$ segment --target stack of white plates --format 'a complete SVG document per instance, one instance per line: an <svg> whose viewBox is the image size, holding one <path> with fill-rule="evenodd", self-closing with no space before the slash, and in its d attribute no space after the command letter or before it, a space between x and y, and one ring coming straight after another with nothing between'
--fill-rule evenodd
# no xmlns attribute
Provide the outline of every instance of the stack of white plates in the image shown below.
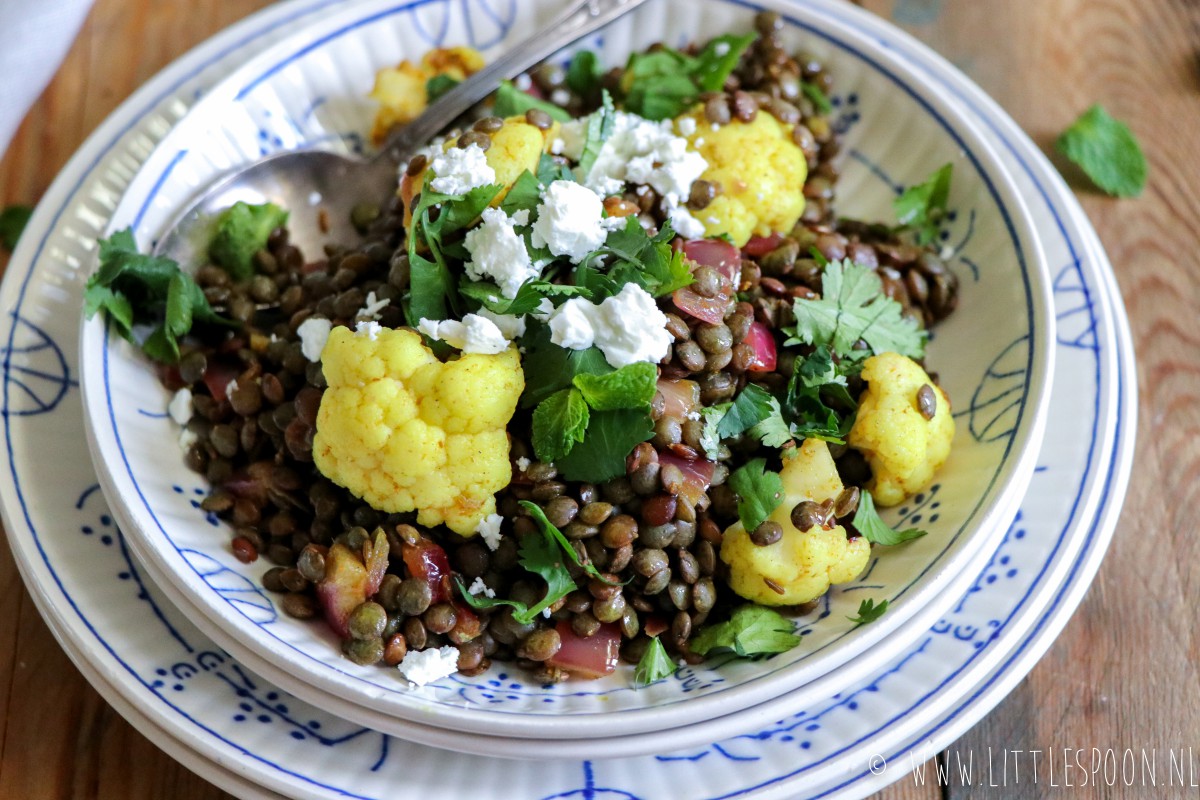
<svg viewBox="0 0 1200 800"><path fill-rule="evenodd" d="M168 435L163 391L127 369L134 362L85 330L85 353L93 443L106 457L94 472L87 458L78 387L80 290L94 259L94 241L114 226L152 232L218 171L268 150L361 131L369 109L355 101L375 68L421 48L467 40L484 49L497 46L528 9L515 3L339 3L295 1L250 18L179 61L132 98L92 137L48 193L12 262L1 296L9 317L3 422L8 456L0 485L10 540L29 588L70 655L106 697L165 748L209 779L245 796L382 797L400 786L445 796L805 797L863 795L921 762L993 706L1047 647L1085 590L1104 552L1127 477L1134 421L1132 355L1119 298L1095 234L1045 159L994 104L937 57L899 32L856 9L828 1L779 8L839 78L840 119L849 127L883 107L894 114L916 107L929 117L966 115L980 134L961 140L960 174L999 188L954 199L1015 209L1010 251L1042 252L1050 266L1058 337L1041 352L1035 344L1053 323L1039 315L1035 268L1026 284L1007 287L987 272L1003 249L984 234L959 246L965 303L977 290L1028 327L1029 342L1000 338L981 375L967 374L954 396L966 445L998 476L979 507L947 522L938 547L890 553L864 579L836 594L804 638L815 645L777 663L697 669L637 695L623 685L537 687L498 667L476 680L447 680L430 691L412 694L383 669L360 671L339 658L332 642L279 617L248 571L225 553L227 537L191 506L205 490L174 458L136 449ZM607 33L603 47L617 53L650 42L745 26L746 9L713 1L715 12L678 33L649 17ZM896 176L848 164L843 197L865 197L855 214L885 204ZM864 590L894 600L894 614L853 633L841 622ZM847 158L893 167L908 181L941 164L881 158L864 138ZM956 490L950 485L902 513L926 516ZM122 539L98 489L97 471L130 537ZM1049 359L1059 391L1040 413ZM981 302L960 327L979 326L988 304ZM430 745L481 754L469 762ZM974 252L995 257L971 275ZM1028 311L1003 308L1003 297L1018 297ZM1036 230L1022 238L1019 219L1035 220ZM1043 424L1049 431L1039 457L1034 446ZM79 454L76 459L44 460L46 452ZM416 39L397 51L396 35Z"/></svg>

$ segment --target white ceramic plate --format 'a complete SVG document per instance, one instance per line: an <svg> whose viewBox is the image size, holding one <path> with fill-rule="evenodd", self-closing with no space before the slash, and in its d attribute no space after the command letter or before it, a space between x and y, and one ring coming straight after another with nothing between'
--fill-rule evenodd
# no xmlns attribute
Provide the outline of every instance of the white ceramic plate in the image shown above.
<svg viewBox="0 0 1200 800"><path fill-rule="evenodd" d="M476 679L452 678L420 693L411 693L393 671L357 667L341 657L328 632L280 614L271 595L256 589L267 564L241 565L230 553L226 539L194 505L200 481L164 443L176 437L163 413L167 397L145 362L122 342L105 339L100 319L84 327L85 403L102 486L131 537L130 545L171 599L222 646L297 695L360 722L409 738L418 733L413 723L499 736L581 740L682 727L762 703L811 682L854 657L865 670L906 643L897 631L916 614L926 628L965 589L1000 541L1033 469L1053 355L1048 276L1021 200L975 130L952 123L953 105L912 71L910 64L818 5L792 10L790 35L827 60L839 84L837 123L848 130L842 213L886 219L899 184L918 180L949 159L958 167L951 201L959 215L946 234L964 281L962 311L941 328L929 355L959 407L960 433L952 459L935 486L898 511L903 520L932 529L933 535L876 558L861 579L838 589L804 625L805 645L768 661L682 669L672 680L634 692L625 671L603 682L542 687L500 665ZM224 169L278 147L323 140L353 147L371 109L361 101L377 67L444 41L492 45L514 26L530 23L531 5L395 3L373 0L348 5L250 62L225 80L164 140L135 179L115 213L114 227L156 232L201 187ZM666 32L664 5L659 1L605 33L602 47L609 59L659 38L691 38L749 26L750 11L734 3L709 2L699 28ZM881 622L854 631L849 618L865 593L893 604ZM458 738L460 749L495 751L486 741ZM805 694L790 697L793 706L808 702Z"/></svg>
<svg viewBox="0 0 1200 800"><path fill-rule="evenodd" d="M83 147L47 194L11 263L0 296L6 322L3 435L5 448L0 492L10 544L35 601L100 690L137 708L134 719L159 726L206 766L202 773L232 790L245 778L291 797L392 797L398 784L437 796L532 798L557 796L678 797L858 797L904 774L906 746L943 747L988 710L1026 672L1067 619L1092 578L1110 537L1128 476L1135 420L1132 351L1122 308L1104 298L1112 276L1092 230L1068 191L1036 148L984 96L950 79L943 87L967 100L1009 162L1042 221L1042 235L1057 269L1055 301L1060 323L1058 377L1073 388L1054 397L1050 444L1023 507L1023 516L966 598L919 642L869 679L776 725L692 754L684 761L651 758L605 763L523 765L479 759L478 775L460 775L461 758L378 736L302 706L243 672L142 585L95 492L95 479L81 455L75 329L85 245L102 230L131 172L185 104L219 72L237 63L230 51L255 48L318 3L291 2L228 30L155 79L116 113ZM909 39L848 7L838 12L920 64L927 56L909 49ZM867 757L878 751L893 765L879 776L867 772ZM903 728L906 738L886 753L873 746ZM811 779L819 769L839 776L823 785ZM80 454L57 461L44 460L45 452ZM862 699L884 700L887 708L863 708ZM866 718L868 735L849 725Z"/></svg>

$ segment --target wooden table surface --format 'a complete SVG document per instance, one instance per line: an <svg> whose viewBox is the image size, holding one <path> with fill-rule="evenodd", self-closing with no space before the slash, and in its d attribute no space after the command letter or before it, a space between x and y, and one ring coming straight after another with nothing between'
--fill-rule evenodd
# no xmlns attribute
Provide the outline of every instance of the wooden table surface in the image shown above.
<svg viewBox="0 0 1200 800"><path fill-rule="evenodd" d="M1138 360L1140 411L1135 471L1118 530L1096 581L1062 635L1024 681L995 710L949 749L948 761L1006 750L1088 749L1144 751L1193 748L1192 788L1113 787L1102 792L1028 780L1007 787L919 786L907 776L876 796L886 798L1200 796L1200 645L1196 608L1200 592L1200 545L1200 312L1200 1L1180 0L865 0L861 4L903 26L965 70L1044 147L1081 111L1096 101L1130 124L1144 145L1151 167L1148 189L1139 200L1111 200L1076 187L1114 265L1132 324ZM84 798L196 800L229 796L178 765L125 722L82 678L55 642L22 584L8 548L0 547L0 799ZM229 24L267 4L267 0L99 0L60 72L29 115L0 165L0 204L34 204L85 137L128 95L178 55Z"/></svg>

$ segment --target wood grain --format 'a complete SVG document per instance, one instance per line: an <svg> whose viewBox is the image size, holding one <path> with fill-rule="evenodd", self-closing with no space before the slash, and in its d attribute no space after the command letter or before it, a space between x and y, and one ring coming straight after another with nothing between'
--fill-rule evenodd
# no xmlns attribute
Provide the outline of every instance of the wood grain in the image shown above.
<svg viewBox="0 0 1200 800"><path fill-rule="evenodd" d="M1076 185L1111 257L1130 313L1139 363L1140 424L1137 465L1117 536L1095 584L1063 634L1025 681L992 713L941 756L948 762L993 751L1059 748L1165 750L1192 746L1200 764L1200 638L1195 631L1195 603L1200 587L1200 325L1200 135L1200 3L1190 0L866 0L858 3L902 25L970 74L1044 147L1080 112L1096 101L1130 124L1145 146L1152 170L1148 192L1136 201L1110 201ZM20 584L10 552L0 547L0 798L68 798L209 800L230 797L175 763L110 709L67 660ZM80 143L125 97L193 44L267 4L267 0L99 0L61 70L28 117L0 165L0 204L35 203ZM876 796L884 800L1051 797L1070 791L1042 781L1002 787L920 784L906 776ZM1156 791L1137 785L1072 796L1196 796L1196 789ZM924 771L931 782L936 771L931 761Z"/></svg>

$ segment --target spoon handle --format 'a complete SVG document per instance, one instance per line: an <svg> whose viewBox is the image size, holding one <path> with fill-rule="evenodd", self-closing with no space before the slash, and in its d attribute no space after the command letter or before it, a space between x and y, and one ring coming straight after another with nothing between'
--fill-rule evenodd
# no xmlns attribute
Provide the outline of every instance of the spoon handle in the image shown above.
<svg viewBox="0 0 1200 800"><path fill-rule="evenodd" d="M494 91L500 80L517 75L563 48L606 25L643 4L647 0L575 0L564 9L546 26L510 48L492 63L451 89L430 105L416 120L392 132L376 159L389 159L397 164L428 142L462 113Z"/></svg>

